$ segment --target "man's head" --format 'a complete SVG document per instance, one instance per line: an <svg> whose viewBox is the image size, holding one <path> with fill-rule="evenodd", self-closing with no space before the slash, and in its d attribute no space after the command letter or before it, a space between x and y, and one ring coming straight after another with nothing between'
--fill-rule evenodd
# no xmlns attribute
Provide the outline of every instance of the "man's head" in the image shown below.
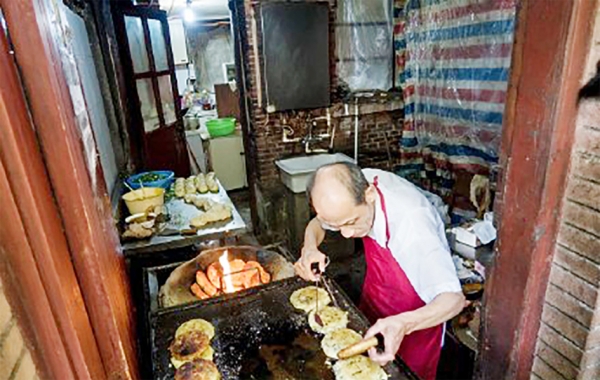
<svg viewBox="0 0 600 380"><path fill-rule="evenodd" d="M334 230L339 230L342 235L347 238L354 237L365 237L371 229L373 223L376 197L376 189L366 179L360 168L355 164L343 162L331 164L320 167L309 180L307 187L308 196L317 214L317 217L322 224Z"/></svg>

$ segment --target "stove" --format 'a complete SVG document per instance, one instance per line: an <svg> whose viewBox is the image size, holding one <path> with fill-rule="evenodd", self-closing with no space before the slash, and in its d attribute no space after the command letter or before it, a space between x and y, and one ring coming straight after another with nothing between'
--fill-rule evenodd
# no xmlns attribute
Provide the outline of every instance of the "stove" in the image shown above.
<svg viewBox="0 0 600 380"><path fill-rule="evenodd" d="M288 300L292 292L310 284L296 277L284 279L236 293L222 295L195 303L160 309L150 316L153 371L154 379L173 379L174 369L170 363L170 354L168 348L172 341L177 327L189 319L202 318L210 322L215 326L216 334L212 342L215 353L214 360L224 379L271 379L288 378L306 380L317 379L321 380L334 379L332 371L320 347L320 336L310 330L305 313L295 310ZM326 280L341 308L349 312L349 327L364 335L370 324L337 285L332 280ZM418 379L400 360L383 367L392 379Z"/></svg>

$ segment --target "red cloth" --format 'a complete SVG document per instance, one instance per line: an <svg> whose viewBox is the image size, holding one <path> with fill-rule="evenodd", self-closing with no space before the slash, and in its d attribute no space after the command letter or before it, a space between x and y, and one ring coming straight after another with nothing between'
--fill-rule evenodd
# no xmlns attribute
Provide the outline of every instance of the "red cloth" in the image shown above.
<svg viewBox="0 0 600 380"><path fill-rule="evenodd" d="M378 192L386 222L386 248L382 247L373 239L369 237L363 238L367 267L366 276L359 307L372 323L379 319L409 311L416 310L426 304L418 295L404 272L387 246L390 236L386 207L383 195L377 187L377 180L375 180L375 186ZM425 380L431 380L435 379L438 362L440 357L443 328L441 324L437 326L422 330L416 331L404 338L397 354L419 377Z"/></svg>

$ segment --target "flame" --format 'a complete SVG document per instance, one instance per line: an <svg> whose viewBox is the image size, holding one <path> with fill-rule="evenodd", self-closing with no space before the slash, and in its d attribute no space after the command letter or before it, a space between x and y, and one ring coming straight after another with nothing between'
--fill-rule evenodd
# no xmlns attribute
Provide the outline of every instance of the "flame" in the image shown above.
<svg viewBox="0 0 600 380"><path fill-rule="evenodd" d="M225 285L225 293L232 293L236 291L233 284L230 274L231 274L231 268L228 259L228 251L226 250L219 258L219 262L223 270L223 278Z"/></svg>

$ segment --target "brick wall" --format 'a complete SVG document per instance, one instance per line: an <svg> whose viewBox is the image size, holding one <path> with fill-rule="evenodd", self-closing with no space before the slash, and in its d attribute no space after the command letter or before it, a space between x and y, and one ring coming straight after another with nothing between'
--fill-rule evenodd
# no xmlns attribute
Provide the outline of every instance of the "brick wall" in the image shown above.
<svg viewBox="0 0 600 380"><path fill-rule="evenodd" d="M537 343L531 379L600 379L600 301L598 297L600 288L600 100L588 100L581 103L578 117L576 135L566 193L563 203L562 218L556 244ZM600 13L598 11L591 54L588 58L585 81L594 76L596 63L600 58Z"/></svg>
<svg viewBox="0 0 600 380"><path fill-rule="evenodd" d="M25 380L38 379L35 366L28 350L25 345L20 330L12 313L4 293L4 289L0 281L0 380Z"/></svg>
<svg viewBox="0 0 600 380"><path fill-rule="evenodd" d="M257 5L270 0L246 1L245 5L248 45L243 57L249 65L248 80L249 84L248 93L251 103L249 128L251 141L254 151L258 181L261 188L266 189L274 187L279 184L278 173L274 161L283 157L303 153L305 147L300 143L283 143L283 124L293 127L295 136L305 136L306 132L305 120L309 117L325 116L326 109L318 109L295 112L279 112L267 114L264 109L264 104L259 104L260 94L264 94L264 85L260 70L262 64L260 23ZM365 104L359 108L359 152L365 153L359 157L359 165L384 168L398 164L398 146L403 116L401 102L386 102L382 104ZM344 105L334 99L334 103L330 109L333 115L332 122L337 127L333 150L353 155L354 119L344 115ZM335 57L335 38L334 33L335 11L332 0L330 11L330 56ZM331 59L331 88L335 89L338 85L335 65L335 59ZM328 141L318 145L319 148L327 148ZM315 133L324 133L321 125ZM354 113L354 107L350 105L350 112Z"/></svg>

